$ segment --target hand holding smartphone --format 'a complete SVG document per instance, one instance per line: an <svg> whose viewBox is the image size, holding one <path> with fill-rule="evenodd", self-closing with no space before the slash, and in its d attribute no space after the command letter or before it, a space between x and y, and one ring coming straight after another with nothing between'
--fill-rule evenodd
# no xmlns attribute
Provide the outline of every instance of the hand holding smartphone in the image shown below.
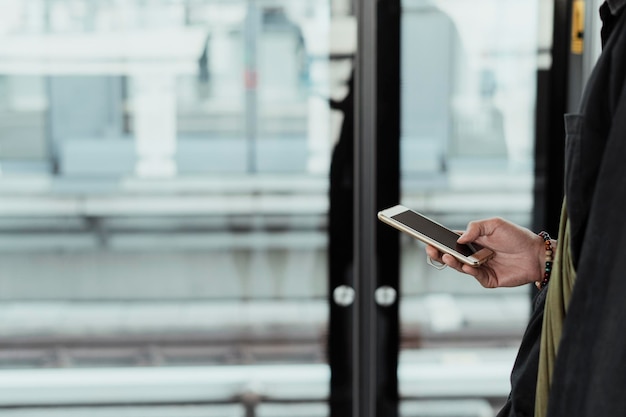
<svg viewBox="0 0 626 417"><path fill-rule="evenodd" d="M491 259L494 255L493 251L474 243L466 244L461 244L457 243L459 235L455 232L421 214L420 214L401 205L397 205L378 212L378 218L382 221L399 230L429 245L436 247L440 252L450 254L463 263L476 267Z"/></svg>

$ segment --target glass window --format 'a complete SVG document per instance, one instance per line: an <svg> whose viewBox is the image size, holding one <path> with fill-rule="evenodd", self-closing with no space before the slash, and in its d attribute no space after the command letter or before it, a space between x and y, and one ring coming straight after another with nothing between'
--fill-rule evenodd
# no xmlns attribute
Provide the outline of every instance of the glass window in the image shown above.
<svg viewBox="0 0 626 417"><path fill-rule="evenodd" d="M324 342L327 320L326 214L330 154L341 119L328 105L344 75L331 82L331 9L328 0L5 0L0 7L0 317L0 381L21 380L0 398L0 407L37 408L43 415L93 415L92 404L101 404L101 415L238 415L256 405L257 395L302 401L301 412L324 413L329 381ZM260 404L256 415L287 415L298 405Z"/></svg>
<svg viewBox="0 0 626 417"><path fill-rule="evenodd" d="M538 1L494 0L465 1L459 0L404 0L402 16L402 198L404 205L421 212L453 229L463 230L469 221L494 216L501 216L528 227L531 222L534 157L534 121L537 61ZM507 398L509 372L530 310L529 287L492 290L485 290L474 280L449 269L438 271L427 265L423 245L402 235L402 329L404 341L401 357L401 392L406 396L422 395L419 375L411 373L412 365L423 363L439 364L442 380L457 382L457 386L442 384L437 395L464 396L478 385L485 389L476 396ZM500 387L497 395L488 392L490 387Z"/></svg>

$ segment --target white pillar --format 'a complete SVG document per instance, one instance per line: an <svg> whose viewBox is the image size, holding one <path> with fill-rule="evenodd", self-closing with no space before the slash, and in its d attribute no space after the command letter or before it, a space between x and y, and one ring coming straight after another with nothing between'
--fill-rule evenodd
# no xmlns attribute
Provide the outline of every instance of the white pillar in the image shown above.
<svg viewBox="0 0 626 417"><path fill-rule="evenodd" d="M328 173L330 164L330 156L333 140L330 127L331 113L328 100L330 96L330 75L329 60L312 60L310 70L310 83L317 94L308 98L308 154L307 169L309 173ZM332 50L330 5L328 3L323 6L319 6L310 21L302 23L305 40L309 54L330 57Z"/></svg>
<svg viewBox="0 0 626 417"><path fill-rule="evenodd" d="M329 172L331 148L333 140L330 127L331 115L328 100L320 97L311 96L308 100L308 109L309 113L308 122L308 153L307 170L311 173L325 173Z"/></svg>
<svg viewBox="0 0 626 417"><path fill-rule="evenodd" d="M176 148L176 79L174 74L142 74L133 77L133 104L134 126L137 156L136 174L140 177L168 177L175 176L177 169L175 160Z"/></svg>

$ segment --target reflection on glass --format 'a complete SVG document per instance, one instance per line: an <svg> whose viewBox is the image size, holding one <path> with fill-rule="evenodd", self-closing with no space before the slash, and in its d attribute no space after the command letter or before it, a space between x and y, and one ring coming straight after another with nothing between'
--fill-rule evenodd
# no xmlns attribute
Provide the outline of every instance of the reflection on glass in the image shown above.
<svg viewBox="0 0 626 417"><path fill-rule="evenodd" d="M501 216L526 226L530 224L532 204L534 121L537 64L538 2L510 0L404 0L402 16L402 203L453 229L461 230L473 219ZM402 321L403 347L400 370L401 394L409 398L430 394L452 397L469 397L478 399L474 405L464 404L463 411L469 415L492 415L508 394L509 374L530 308L528 288L485 290L476 281L449 268L439 271L427 265L423 245L402 235ZM428 363L438 375L428 378L413 371L415 364ZM439 407L454 416L456 405L450 403Z"/></svg>
<svg viewBox="0 0 626 417"><path fill-rule="evenodd" d="M240 415L258 406L257 414L290 412L295 407L257 404L257 395L271 385L275 399L295 394L301 409L324 415L328 376L324 348L326 319L326 220L329 159L339 120L331 113L328 100L342 80L331 82L330 3L326 0L227 0L4 0L0 6L0 193L0 318L3 343L0 349L0 381L4 394L0 406L40 407L44 416L49 404L86 405L75 412L90 415L90 404L125 405L124 415L153 415L155 402L174 415ZM62 379L66 383L43 401L41 380L53 387ZM20 389L2 383L15 378L25 381Z"/></svg>
<svg viewBox="0 0 626 417"><path fill-rule="evenodd" d="M258 413L297 415L293 408L324 416L328 374L325 364L327 174L331 151L342 117L329 109L328 98L342 100L354 50L354 26L348 1L308 0L3 0L0 6L0 326L0 382L7 406L38 406L54 403L103 403L93 392L107 394L112 404L126 404L127 415L153 414L136 399L163 404L173 400L197 404L184 413L241 415L242 407L255 407L255 391L270 386L316 404L260 404ZM406 0L403 5L402 143L403 203L454 228L462 228L470 218L498 214L527 225L530 213L536 31L529 16L536 16L537 3L514 0ZM448 272L434 274L425 263L422 248L405 239L402 289L403 345L409 347L496 343L507 346L525 319L526 293L516 289L477 304L484 292L471 280ZM405 350L402 363L438 364L437 374L455 378L454 369L480 369L482 358L501 358L509 372L508 351L458 352L443 356L424 350ZM407 399L416 391L440 395L453 387L411 371L419 367L401 367L400 376ZM41 376L67 383L68 390L51 391L49 402L42 402ZM484 414L485 401L460 402L447 405ZM407 415L438 404L404 403ZM8 391L19 376L24 391ZM203 405L228 398L233 404ZM172 404L172 415L186 415ZM460 390L477 381L462 381ZM170 381L181 381L179 392ZM463 398L461 390L448 393Z"/></svg>
<svg viewBox="0 0 626 417"><path fill-rule="evenodd" d="M532 164L534 106L537 32L533 17L538 16L536 2L495 1L485 0L471 3L453 0L406 0L404 4L403 23L403 38L412 42L404 42L403 59L403 137L405 149L425 151L412 155L406 152L404 164L406 173L449 171L463 164L463 160L479 159L490 166L497 166L503 170L528 170ZM528 19L515 19L525 15Z"/></svg>
<svg viewBox="0 0 626 417"><path fill-rule="evenodd" d="M402 108L402 162L403 200L407 206L430 215L449 227L462 230L471 219L496 215L507 217L524 225L529 225L532 201L535 80L537 53L537 2L497 1L485 0L470 3L456 0L406 0L403 5ZM440 277L420 278L410 271L418 269L416 265L404 267L407 294L442 291L463 293L481 291L470 282L449 281ZM405 262L412 262L413 256L404 256ZM410 252L418 249L410 245Z"/></svg>
<svg viewBox="0 0 626 417"><path fill-rule="evenodd" d="M330 113L324 99L310 94L314 89L329 95L328 42L330 12L328 2L311 0L300 4L273 2L259 5L253 1L166 1L162 2L72 1L51 1L7 2L0 30L5 39L0 52L6 58L1 69L4 111L12 111L24 116L36 111L51 113L37 138L28 140L30 148L46 148L49 154L35 153L41 162L50 162L63 173L123 176L170 177L180 174L279 172L327 173L331 141L329 137ZM107 160L102 140L107 140L106 149L116 149L115 156L125 160L117 163ZM23 161L22 154L5 153L1 159ZM326 48L324 60L312 55L312 47L317 52Z"/></svg>

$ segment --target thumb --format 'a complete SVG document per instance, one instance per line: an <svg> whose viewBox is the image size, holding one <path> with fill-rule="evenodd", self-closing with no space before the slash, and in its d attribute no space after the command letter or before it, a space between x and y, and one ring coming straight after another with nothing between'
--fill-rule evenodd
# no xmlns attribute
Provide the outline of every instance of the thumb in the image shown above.
<svg viewBox="0 0 626 417"><path fill-rule="evenodd" d="M484 222L478 221L473 221L468 224L467 228L461 235L457 240L457 242L462 244L466 243L470 243L474 241L481 236L485 234L484 231Z"/></svg>

